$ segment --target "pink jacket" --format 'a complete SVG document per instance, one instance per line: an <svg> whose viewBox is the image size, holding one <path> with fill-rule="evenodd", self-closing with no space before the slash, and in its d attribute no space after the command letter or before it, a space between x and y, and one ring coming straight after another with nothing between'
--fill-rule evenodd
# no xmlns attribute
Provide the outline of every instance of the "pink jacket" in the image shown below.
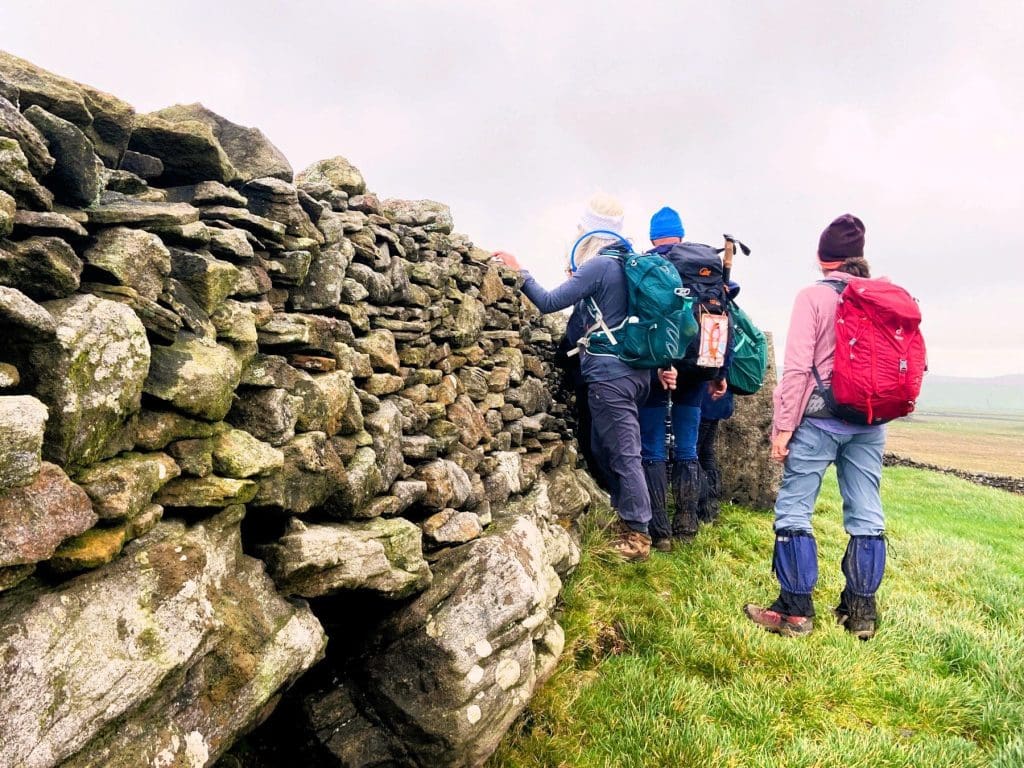
<svg viewBox="0 0 1024 768"><path fill-rule="evenodd" d="M832 286L816 283L801 290L796 296L789 325L781 380L774 391L773 436L781 431L794 431L800 423L815 385L811 366L816 366L820 376L827 383L831 378L836 341L834 327L839 295ZM852 276L841 272L831 272L828 279L848 280Z"/></svg>

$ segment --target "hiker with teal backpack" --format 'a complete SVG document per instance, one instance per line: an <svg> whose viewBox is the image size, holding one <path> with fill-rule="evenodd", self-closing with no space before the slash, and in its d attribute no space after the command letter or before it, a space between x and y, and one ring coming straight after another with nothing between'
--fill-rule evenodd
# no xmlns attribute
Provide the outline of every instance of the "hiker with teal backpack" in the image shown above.
<svg viewBox="0 0 1024 768"><path fill-rule="evenodd" d="M775 506L773 568L780 587L777 599L768 608L748 603L743 610L752 622L772 632L793 638L811 633L815 614L812 595L818 576L817 548L811 517L826 469L834 462L842 501L843 523L849 538L841 566L846 582L834 614L841 626L862 641L875 635L877 619L876 596L886 565L885 522L880 493L885 436L884 423L912 412L926 365L918 304L905 290L883 278L872 280L864 252L864 223L848 213L835 219L821 234L818 247L819 266L824 278L797 294L788 331L782 377L775 391L771 456L785 466Z"/></svg>
<svg viewBox="0 0 1024 768"><path fill-rule="evenodd" d="M652 537L654 546L663 552L671 549L673 541L688 542L696 535L699 523L698 510L706 479L698 458L697 450L702 401L706 391L716 401L727 392L729 328L722 262L717 250L709 246L684 241L685 231L678 213L670 207L663 207L651 217L650 237L653 247L647 254L660 256L674 266L694 302L694 313L700 320L700 326L690 342L673 364L677 374L674 391L669 392L653 387L639 414L642 437L642 463L652 503ZM672 489L675 500L675 514L670 523L667 512L670 459ZM670 415L673 443L672 456L667 449L666 410Z"/></svg>
<svg viewBox="0 0 1024 768"><path fill-rule="evenodd" d="M613 546L626 560L646 560L650 551L651 506L641 462L639 408L650 393L652 370L667 367L686 345L694 331L691 311L676 273L662 262L634 252L622 234L623 213L620 203L606 196L595 196L581 218L577 240L570 255L571 278L551 291L545 290L528 272L524 272L523 292L544 314L574 307L570 325L585 329L576 343L583 375L587 383L594 451L609 481L612 503L619 517ZM512 269L521 269L517 259L500 251L493 256ZM672 386L672 374L656 374L659 386Z"/></svg>

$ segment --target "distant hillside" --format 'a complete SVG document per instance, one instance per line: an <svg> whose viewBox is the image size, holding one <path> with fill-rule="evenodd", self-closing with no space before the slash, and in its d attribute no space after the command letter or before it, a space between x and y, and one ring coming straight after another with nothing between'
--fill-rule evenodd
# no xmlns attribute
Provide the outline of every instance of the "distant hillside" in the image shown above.
<svg viewBox="0 0 1024 768"><path fill-rule="evenodd" d="M1024 374L985 378L952 377L927 374L916 410L925 413L959 413L1024 415Z"/></svg>

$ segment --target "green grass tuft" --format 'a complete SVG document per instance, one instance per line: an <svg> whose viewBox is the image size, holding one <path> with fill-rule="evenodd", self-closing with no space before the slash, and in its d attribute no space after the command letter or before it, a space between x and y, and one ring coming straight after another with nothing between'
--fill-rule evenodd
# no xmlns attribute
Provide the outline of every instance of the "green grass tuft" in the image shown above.
<svg viewBox="0 0 1024 768"><path fill-rule="evenodd" d="M879 596L881 631L871 642L856 641L829 620L842 583L839 563L846 545L834 475L828 476L815 514L821 573L815 597L819 617L809 638L783 639L750 624L740 612L743 602L771 602L778 588L771 572L771 515L729 506L715 526L703 529L694 543L639 565L622 563L611 554L597 521L586 522L583 561L567 585L563 618L568 643L560 666L503 742L490 764L496 768L678 766L911 767L1024 766L1024 498L937 474L897 468L885 470L883 492L890 540L889 565Z"/></svg>

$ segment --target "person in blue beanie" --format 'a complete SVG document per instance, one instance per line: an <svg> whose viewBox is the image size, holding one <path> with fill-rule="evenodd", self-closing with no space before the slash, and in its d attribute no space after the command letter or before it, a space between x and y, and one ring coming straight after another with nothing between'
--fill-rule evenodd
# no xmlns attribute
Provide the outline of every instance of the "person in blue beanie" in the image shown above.
<svg viewBox="0 0 1024 768"><path fill-rule="evenodd" d="M661 551L671 551L673 539L682 542L692 540L699 526L698 510L705 483L705 477L698 458L698 444L702 402L706 392L713 402L721 399L727 391L726 368L722 368L710 379L681 370L676 378L674 391L670 392L659 386L652 386L648 398L640 410L641 456L651 504L650 533L653 547ZM653 247L648 253L657 253L667 258L670 252L685 239L685 229L678 212L666 205L651 216L649 236ZM670 458L672 462L672 486L675 497L675 514L670 524L667 512ZM666 413L671 420L674 443L673 456L668 456Z"/></svg>

